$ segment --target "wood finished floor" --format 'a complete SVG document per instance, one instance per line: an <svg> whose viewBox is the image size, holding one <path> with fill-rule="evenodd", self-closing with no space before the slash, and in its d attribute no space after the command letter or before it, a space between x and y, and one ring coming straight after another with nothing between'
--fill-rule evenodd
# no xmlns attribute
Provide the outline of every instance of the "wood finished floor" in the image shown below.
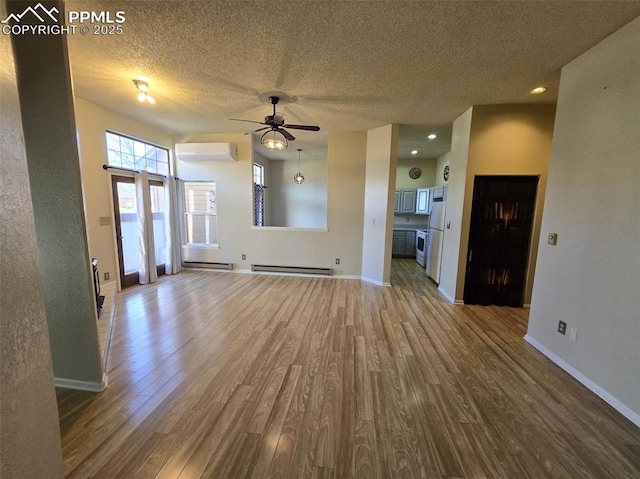
<svg viewBox="0 0 640 479"><path fill-rule="evenodd" d="M453 306L441 297L413 260L394 260L391 289L350 280L261 276L208 272L186 272L162 279L154 286L134 287L119 296L109 358L109 388L99 394L59 389L58 396L65 471L70 478L399 478L640 478L640 430L525 343L527 311L512 308Z"/></svg>

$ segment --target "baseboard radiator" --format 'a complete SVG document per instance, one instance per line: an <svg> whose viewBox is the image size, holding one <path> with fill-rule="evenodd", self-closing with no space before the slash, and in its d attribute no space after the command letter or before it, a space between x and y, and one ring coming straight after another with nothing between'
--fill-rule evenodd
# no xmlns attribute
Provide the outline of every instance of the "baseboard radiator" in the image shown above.
<svg viewBox="0 0 640 479"><path fill-rule="evenodd" d="M186 268L199 268L208 269L229 270L233 270L233 263L220 263L198 262L184 262L183 265Z"/></svg>
<svg viewBox="0 0 640 479"><path fill-rule="evenodd" d="M255 272L268 272L285 273L308 274L325 275L329 276L333 275L333 269L331 268L300 267L294 266L287 266L265 265L255 265L251 264L251 270Z"/></svg>

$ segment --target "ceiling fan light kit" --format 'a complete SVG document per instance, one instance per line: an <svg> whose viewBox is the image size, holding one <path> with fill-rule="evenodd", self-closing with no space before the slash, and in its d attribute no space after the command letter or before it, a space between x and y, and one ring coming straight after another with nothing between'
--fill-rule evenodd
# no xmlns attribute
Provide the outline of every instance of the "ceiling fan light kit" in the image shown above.
<svg viewBox="0 0 640 479"><path fill-rule="evenodd" d="M282 150L288 148L288 141L279 131L275 130L271 130L264 133L261 138L261 145L268 149L275 150Z"/></svg>
<svg viewBox="0 0 640 479"><path fill-rule="evenodd" d="M238 119L232 118L233 121L245 121L265 125L265 127L246 132L245 134L251 134L266 130L270 130L261 135L261 145L268 149L277 150L282 150L288 148L288 142L295 140L295 137L284 128L312 131L318 131L321 129L317 126L309 125L295 125L286 123L284 115L276 111L276 106L279 102L280 98L276 96L272 96L268 98L273 107L273 111L272 115L266 116L263 122L251 120Z"/></svg>
<svg viewBox="0 0 640 479"><path fill-rule="evenodd" d="M147 102L151 104L155 104L155 99L148 94L148 84L145 80L134 79L133 82L135 86L139 91L137 98L139 102Z"/></svg>

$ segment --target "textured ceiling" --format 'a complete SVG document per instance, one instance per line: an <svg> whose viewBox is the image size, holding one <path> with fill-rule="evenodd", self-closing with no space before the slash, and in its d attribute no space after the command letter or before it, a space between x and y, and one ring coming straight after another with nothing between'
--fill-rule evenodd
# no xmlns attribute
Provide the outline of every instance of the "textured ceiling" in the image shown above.
<svg viewBox="0 0 640 479"><path fill-rule="evenodd" d="M283 98L279 108L289 123L318 124L324 133L337 130L365 130L391 123L402 123L399 157L408 157L410 149L419 149L419 157L435 157L447 151L452 121L473 104L555 102L561 67L640 14L640 2L610 1L382 1L119 1L66 0L67 10L125 11L124 33L119 36L74 35L69 37L70 57L76 95L172 133L239 132L254 129L252 124L227 120L234 117L261 121L272 111L267 98L274 93ZM157 104L153 106L137 102L133 78L146 78ZM542 83L550 88L545 95L530 96L528 90ZM305 147L303 135L286 152L297 159L296 147ZM441 134L438 142L428 142L424 136L432 130Z"/></svg>

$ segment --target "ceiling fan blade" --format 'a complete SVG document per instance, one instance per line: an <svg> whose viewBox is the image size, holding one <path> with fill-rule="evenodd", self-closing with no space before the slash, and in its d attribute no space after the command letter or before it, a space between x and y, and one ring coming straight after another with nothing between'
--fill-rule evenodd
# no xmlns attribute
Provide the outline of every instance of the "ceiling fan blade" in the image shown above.
<svg viewBox="0 0 640 479"><path fill-rule="evenodd" d="M249 131L244 134L247 135L262 131L271 128L268 126L266 127L265 127L254 130Z"/></svg>
<svg viewBox="0 0 640 479"><path fill-rule="evenodd" d="M257 121L242 119L231 118L228 120L234 121L238 121L249 122L256 123L264 125L267 124L262 122Z"/></svg>
<svg viewBox="0 0 640 479"><path fill-rule="evenodd" d="M320 127L319 126L305 125L300 125L286 124L282 127L293 129L297 129L311 131L320 131Z"/></svg>
<svg viewBox="0 0 640 479"><path fill-rule="evenodd" d="M288 141L292 141L295 140L295 137L285 130L281 128L280 128L276 131L278 131L283 134L283 135Z"/></svg>

